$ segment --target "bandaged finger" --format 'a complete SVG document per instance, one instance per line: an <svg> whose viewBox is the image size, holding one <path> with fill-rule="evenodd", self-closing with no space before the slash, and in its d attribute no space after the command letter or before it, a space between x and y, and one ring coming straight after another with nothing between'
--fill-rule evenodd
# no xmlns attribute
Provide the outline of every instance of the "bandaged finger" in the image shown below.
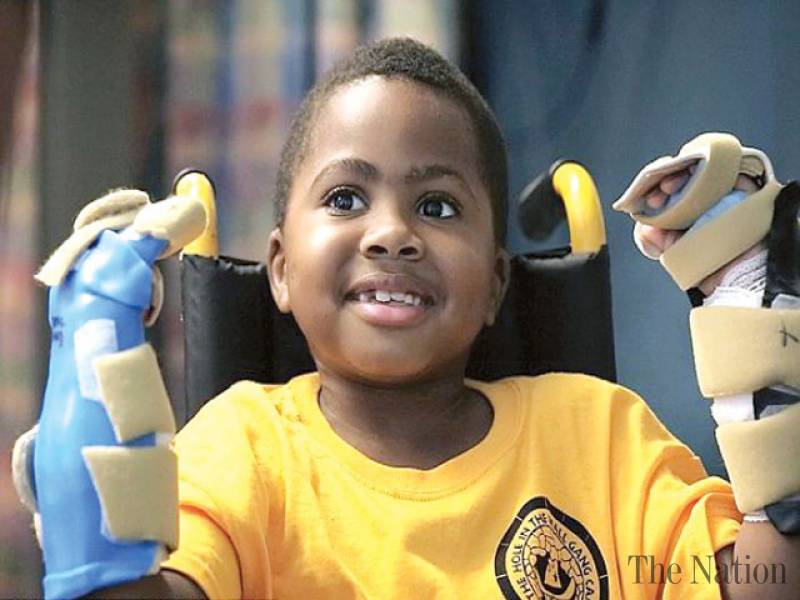
<svg viewBox="0 0 800 600"><path fill-rule="evenodd" d="M664 250L652 241L652 231L655 229L650 226L637 222L634 227L633 233L634 243L643 255L653 260L658 260Z"/></svg>

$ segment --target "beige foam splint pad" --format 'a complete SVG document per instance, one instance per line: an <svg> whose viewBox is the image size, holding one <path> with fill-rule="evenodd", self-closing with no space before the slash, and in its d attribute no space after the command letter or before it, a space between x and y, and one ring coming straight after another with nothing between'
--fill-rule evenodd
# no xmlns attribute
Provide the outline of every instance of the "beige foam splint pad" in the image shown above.
<svg viewBox="0 0 800 600"><path fill-rule="evenodd" d="M686 229L733 188L739 173L742 160L742 146L735 136L724 133L706 133L698 136L683 146L677 156L662 157L646 165L637 175L623 194L613 205L614 210L626 212L639 222L663 229ZM655 215L647 216L642 212L646 194L655 187L664 176L684 169L700 161L698 168L684 187L680 200L670 207Z"/></svg>
<svg viewBox="0 0 800 600"><path fill-rule="evenodd" d="M80 212L74 221L74 233L56 249L35 276L35 279L47 286L58 286L79 257L104 230L119 230L133 223L137 215L149 202L149 198L145 192L131 189L120 189L112 192L87 204Z"/></svg>
<svg viewBox="0 0 800 600"><path fill-rule="evenodd" d="M106 529L114 539L136 541L149 540L162 542L173 551L178 545L178 481L177 458L171 449L162 447L132 448L95 446L83 448L82 453L99 498Z"/></svg>
<svg viewBox="0 0 800 600"><path fill-rule="evenodd" d="M750 392L779 383L800 389L800 310L732 307L728 306L709 306L693 309L690 314L690 325L697 378L702 394L709 398Z"/></svg>
<svg viewBox="0 0 800 600"><path fill-rule="evenodd" d="M140 190L123 188L114 190L99 198L90 202L80 210L73 223L73 230L77 231L91 223L107 218L120 215L133 215L130 221L146 205L150 203L148 194Z"/></svg>
<svg viewBox="0 0 800 600"><path fill-rule="evenodd" d="M35 445L35 439L38 432L38 423L21 435L15 442L12 452L12 477L18 497L27 510L32 513L37 513L38 509L34 489L34 483L30 466L32 464Z"/></svg>
<svg viewBox="0 0 800 600"><path fill-rule="evenodd" d="M726 424L717 428L716 434L722 455L729 474L738 508L743 512L750 512L800 492L800 434L800 404L796 404L776 414L760 420Z"/></svg>
<svg viewBox="0 0 800 600"><path fill-rule="evenodd" d="M695 286L718 269L757 243L766 236L770 228L774 210L774 202L782 186L775 181L768 181L763 188L749 195L741 202L710 221L684 235L660 256L660 262L683 291Z"/></svg>
<svg viewBox="0 0 800 600"><path fill-rule="evenodd" d="M172 255L199 236L204 230L206 223L206 212L200 200L185 196L172 196L162 201L148 205L139 212L133 224L134 230L143 235L148 234L156 238L169 241L169 245L161 255L162 258Z"/></svg>
<svg viewBox="0 0 800 600"><path fill-rule="evenodd" d="M142 344L131 349L98 357L92 362L99 387L101 399L107 411L117 439L121 444L150 433L175 433L176 427L168 396L153 348L148 344Z"/></svg>

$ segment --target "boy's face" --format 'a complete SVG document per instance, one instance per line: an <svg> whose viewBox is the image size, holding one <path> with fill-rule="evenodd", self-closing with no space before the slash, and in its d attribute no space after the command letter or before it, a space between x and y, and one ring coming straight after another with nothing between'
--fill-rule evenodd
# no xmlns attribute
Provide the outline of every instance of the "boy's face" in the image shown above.
<svg viewBox="0 0 800 600"><path fill-rule="evenodd" d="M370 77L336 89L318 114L306 155L295 174L282 231L275 229L270 238L269 262L272 291L280 310L293 313L321 370L373 383L411 382L462 373L471 344L483 325L492 321L503 294L507 276L507 257L494 243L490 198L481 180L476 143L467 114L455 102L426 87L407 81Z"/></svg>

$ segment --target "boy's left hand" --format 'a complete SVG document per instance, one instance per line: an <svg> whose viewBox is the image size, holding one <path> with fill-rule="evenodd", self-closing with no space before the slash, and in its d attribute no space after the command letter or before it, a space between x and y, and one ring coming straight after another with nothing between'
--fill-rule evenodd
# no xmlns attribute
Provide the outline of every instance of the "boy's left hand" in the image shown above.
<svg viewBox="0 0 800 600"><path fill-rule="evenodd" d="M634 228L634 239L637 246L646 257L656 260L683 236L686 230L666 230L636 221ZM683 170L665 175L652 190L645 195L645 200L648 207L656 211L663 206L670 195L678 193L688 181L696 166L691 166ZM731 267L743 260L751 257L760 251L763 247L763 243L759 242L701 281L697 287L707 296L713 293ZM737 179L734 189L751 193L759 189L756 183L749 177L742 174Z"/></svg>

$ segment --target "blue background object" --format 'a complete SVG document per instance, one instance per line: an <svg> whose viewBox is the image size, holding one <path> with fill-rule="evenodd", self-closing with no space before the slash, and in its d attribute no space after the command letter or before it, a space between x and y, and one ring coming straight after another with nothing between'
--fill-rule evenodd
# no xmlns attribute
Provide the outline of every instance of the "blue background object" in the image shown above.
<svg viewBox="0 0 800 600"><path fill-rule="evenodd" d="M762 148L772 159L778 179L784 183L800 174L800 111L796 110L800 78L800 45L795 43L800 15L800 2L688 2L573 0L569 2L512 0L505 2L476 2L472 14L474 77L496 111L509 142L512 194L518 194L533 174L544 169L557 157L572 158L584 163L595 178L604 206L611 256L615 338L619 381L641 394L673 433L691 445L712 473L725 474L713 435L713 421L696 384L688 330L688 302L657 262L644 259L632 243L632 220L609 209L644 164L659 156L676 153L682 144L703 131L728 131L738 136L744 145ZM511 247L518 250L529 247L516 228L511 231Z"/></svg>

